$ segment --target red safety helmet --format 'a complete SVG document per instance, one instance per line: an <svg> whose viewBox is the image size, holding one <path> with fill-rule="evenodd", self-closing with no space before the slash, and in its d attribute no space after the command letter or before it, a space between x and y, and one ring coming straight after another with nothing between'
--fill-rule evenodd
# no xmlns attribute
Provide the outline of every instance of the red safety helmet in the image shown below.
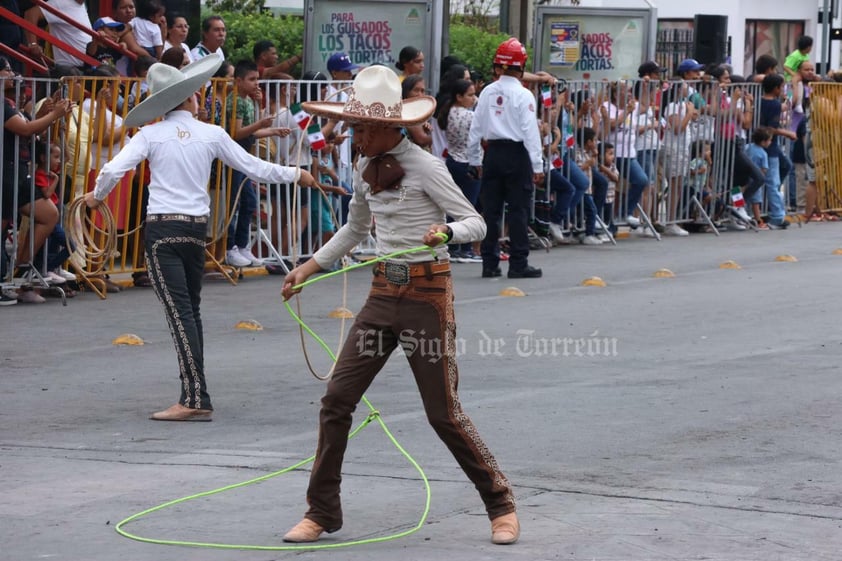
<svg viewBox="0 0 842 561"><path fill-rule="evenodd" d="M496 51L493 63L495 65L501 65L505 67L516 67L524 69L527 59L527 52L524 46L515 38L510 38L499 45Z"/></svg>

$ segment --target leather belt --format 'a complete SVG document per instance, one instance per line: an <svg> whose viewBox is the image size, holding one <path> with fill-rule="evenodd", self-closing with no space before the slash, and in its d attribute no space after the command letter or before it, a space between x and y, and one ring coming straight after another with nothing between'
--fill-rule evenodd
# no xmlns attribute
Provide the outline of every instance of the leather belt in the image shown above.
<svg viewBox="0 0 842 561"><path fill-rule="evenodd" d="M411 264L398 261L386 261L378 263L374 268L373 273L376 276L383 276L388 282L398 285L404 285L409 284L411 278L416 277L426 277L431 280L433 276L450 274L450 265L449 261L426 261L421 263Z"/></svg>
<svg viewBox="0 0 842 561"><path fill-rule="evenodd" d="M151 222L168 221L179 221L204 224L208 222L208 216L195 216L183 214L148 214L146 220Z"/></svg>

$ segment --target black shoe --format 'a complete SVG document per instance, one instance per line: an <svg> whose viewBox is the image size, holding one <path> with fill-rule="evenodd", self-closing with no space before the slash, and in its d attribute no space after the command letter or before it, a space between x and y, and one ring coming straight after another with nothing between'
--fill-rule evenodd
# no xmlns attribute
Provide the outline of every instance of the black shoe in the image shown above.
<svg viewBox="0 0 842 561"><path fill-rule="evenodd" d="M489 269L483 268L482 275L483 278L489 278L498 277L502 276L502 271L500 267L497 267L493 269Z"/></svg>
<svg viewBox="0 0 842 561"><path fill-rule="evenodd" d="M509 269L508 274L507 273L508 278L538 278L542 277L542 269L528 265L523 269L519 270L515 270Z"/></svg>

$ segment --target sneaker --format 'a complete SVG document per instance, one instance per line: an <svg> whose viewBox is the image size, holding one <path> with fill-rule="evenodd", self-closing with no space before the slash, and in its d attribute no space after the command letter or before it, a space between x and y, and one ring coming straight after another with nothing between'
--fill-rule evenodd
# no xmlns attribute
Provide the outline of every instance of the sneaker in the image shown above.
<svg viewBox="0 0 842 561"><path fill-rule="evenodd" d="M555 223L549 223L549 232L553 240L558 243L564 243L565 240L562 229L560 225Z"/></svg>
<svg viewBox="0 0 842 561"><path fill-rule="evenodd" d="M598 245L602 245L603 241L595 235L587 235L582 238L581 243L584 245L589 245L593 246Z"/></svg>
<svg viewBox="0 0 842 561"><path fill-rule="evenodd" d="M507 261L509 260L509 256L508 253L501 251L499 255L499 260L502 261Z"/></svg>
<svg viewBox="0 0 842 561"><path fill-rule="evenodd" d="M50 271L43 275L44 280L51 285L61 285L66 283L68 280L52 271Z"/></svg>
<svg viewBox="0 0 842 561"><path fill-rule="evenodd" d="M767 223L769 229L774 230L784 230L788 228L789 224L789 223L784 220L780 223L771 222L771 221Z"/></svg>
<svg viewBox="0 0 842 561"><path fill-rule="evenodd" d="M733 220L728 223L728 230L743 231L747 230L747 226L737 220ZM761 228L757 227L760 229L769 229L767 228Z"/></svg>
<svg viewBox="0 0 842 561"><path fill-rule="evenodd" d="M249 261L250 266L258 266L262 265L262 260L258 258L252 253L250 249L243 248L239 248L238 250L241 256Z"/></svg>
<svg viewBox="0 0 842 561"><path fill-rule="evenodd" d="M496 267L492 269L490 268L483 268L482 274L482 278L490 278L499 277L502 275L502 271L500 267Z"/></svg>
<svg viewBox="0 0 842 561"><path fill-rule="evenodd" d="M747 223L751 223L751 218L743 207L730 207L731 213L743 221Z"/></svg>
<svg viewBox="0 0 842 561"><path fill-rule="evenodd" d="M655 236L654 232L650 228L646 226L641 226L637 228L632 230L631 230L630 234L642 237L654 238Z"/></svg>
<svg viewBox="0 0 842 561"><path fill-rule="evenodd" d="M665 227L665 235L684 237L689 235L689 233L677 224L671 224Z"/></svg>
<svg viewBox="0 0 842 561"><path fill-rule="evenodd" d="M450 261L457 263L467 263L467 258L466 254L460 251L455 251L450 254Z"/></svg>
<svg viewBox="0 0 842 561"><path fill-rule="evenodd" d="M243 256L236 247L235 247L226 251L226 263L234 267L246 267L251 265L251 261Z"/></svg>
<svg viewBox="0 0 842 561"><path fill-rule="evenodd" d="M477 255L471 251L463 255L463 259L464 259L463 263L482 263L483 261L481 256Z"/></svg>
<svg viewBox="0 0 842 561"><path fill-rule="evenodd" d="M599 240L603 243L610 243L611 239L608 234L604 233L597 236Z"/></svg>
<svg viewBox="0 0 842 561"><path fill-rule="evenodd" d="M14 305L18 303L18 297L17 293L11 290L6 289L2 289L0 292L0 306L7 306Z"/></svg>
<svg viewBox="0 0 842 561"><path fill-rule="evenodd" d="M640 219L632 215L630 215L626 217L626 221L629 226L637 228L641 224Z"/></svg>
<svg viewBox="0 0 842 561"><path fill-rule="evenodd" d="M45 303L47 300L32 290L23 290L18 293L17 301L23 303Z"/></svg>
<svg viewBox="0 0 842 561"><path fill-rule="evenodd" d="M54 272L65 279L71 281L76 280L76 275L60 267L59 266Z"/></svg>
<svg viewBox="0 0 842 561"><path fill-rule="evenodd" d="M509 278L538 278L542 277L542 269L528 265L524 268L519 270L515 270L509 269L507 276Z"/></svg>

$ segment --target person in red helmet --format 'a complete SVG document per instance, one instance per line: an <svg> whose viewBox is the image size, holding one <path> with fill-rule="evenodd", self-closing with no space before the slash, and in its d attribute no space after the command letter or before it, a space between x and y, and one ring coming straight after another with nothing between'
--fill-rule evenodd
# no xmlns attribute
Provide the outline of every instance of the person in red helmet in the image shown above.
<svg viewBox="0 0 842 561"><path fill-rule="evenodd" d="M508 278L537 278L542 276L541 269L529 265L528 219L534 185L543 182L543 165L541 141L536 116L536 98L521 84L527 59L526 49L516 38L510 38L499 45L494 58L494 68L500 75L498 80L484 88L477 104L468 139L468 159L482 180L480 196L487 232L481 246L483 265L482 277L486 278L501 277L499 241L504 204L509 228L510 250ZM483 156L482 143L486 146Z"/></svg>

